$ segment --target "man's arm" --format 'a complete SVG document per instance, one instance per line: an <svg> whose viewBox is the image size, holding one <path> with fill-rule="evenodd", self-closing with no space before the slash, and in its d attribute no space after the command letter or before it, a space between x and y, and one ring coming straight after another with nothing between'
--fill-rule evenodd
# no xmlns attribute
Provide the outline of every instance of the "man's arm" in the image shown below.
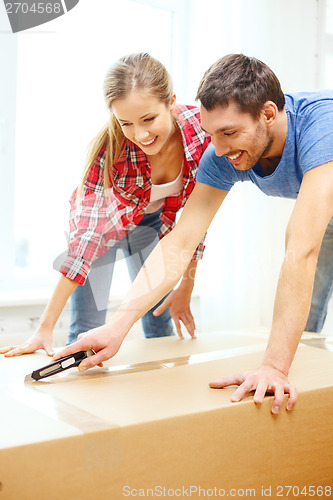
<svg viewBox="0 0 333 500"><path fill-rule="evenodd" d="M240 386L233 395L232 400L237 402L252 390L256 390L254 400L258 403L262 402L266 392L274 392L275 396L272 409L273 413L278 413L281 409L285 392L290 394L286 409L291 409L295 403L297 397L295 388L287 381L289 369L305 326L310 307L316 264L323 236L329 221L333 213L333 162L329 162L305 173L297 200L286 231L286 249L277 288L271 332L268 344L260 370L253 372L236 374L211 383L211 387L219 388L235 384Z"/></svg>
<svg viewBox="0 0 333 500"><path fill-rule="evenodd" d="M135 322L139 319L175 286L186 270L196 248L206 232L214 216L227 194L227 191L220 190L197 182L193 191L183 210L181 217L173 230L163 238L148 257L119 308L108 323L87 333L80 336L78 341L59 352L54 359L71 354L80 350L94 349L97 354L86 359L78 368L82 371L92 367L114 356L119 349L124 338Z"/></svg>

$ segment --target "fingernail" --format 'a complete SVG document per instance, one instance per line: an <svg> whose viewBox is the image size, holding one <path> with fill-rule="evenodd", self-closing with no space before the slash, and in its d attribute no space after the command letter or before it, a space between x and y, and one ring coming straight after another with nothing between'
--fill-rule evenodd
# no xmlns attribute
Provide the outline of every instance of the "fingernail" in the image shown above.
<svg viewBox="0 0 333 500"><path fill-rule="evenodd" d="M274 406L272 409L272 411L275 415L276 414L279 412L279 407L278 406Z"/></svg>
<svg viewBox="0 0 333 500"><path fill-rule="evenodd" d="M79 369L80 372L83 372L87 370L87 367L84 365L79 365L78 369Z"/></svg>

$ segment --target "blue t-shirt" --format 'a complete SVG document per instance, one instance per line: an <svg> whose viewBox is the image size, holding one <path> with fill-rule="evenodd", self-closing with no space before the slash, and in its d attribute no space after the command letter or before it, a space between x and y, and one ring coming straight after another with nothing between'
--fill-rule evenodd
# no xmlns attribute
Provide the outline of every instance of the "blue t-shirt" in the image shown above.
<svg viewBox="0 0 333 500"><path fill-rule="evenodd" d="M239 171L230 163L226 156L219 157L215 153L215 149L212 144L207 148L200 162L197 177L198 182L228 191L238 181L251 181L267 195L291 198L296 198L305 172L315 167L333 160L333 90L312 92L285 94L285 107L288 121L287 136L282 156L278 165L271 175L263 177L261 166L258 162L253 168L247 171Z"/></svg>

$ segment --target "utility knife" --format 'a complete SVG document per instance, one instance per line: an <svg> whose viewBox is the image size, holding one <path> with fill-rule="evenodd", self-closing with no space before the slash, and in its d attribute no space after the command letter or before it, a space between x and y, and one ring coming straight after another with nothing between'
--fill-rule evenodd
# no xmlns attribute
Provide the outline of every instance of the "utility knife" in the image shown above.
<svg viewBox="0 0 333 500"><path fill-rule="evenodd" d="M64 371L70 368L78 366L83 360L90 356L96 354L94 350L90 350L86 351L80 351L70 355L66 356L55 361L41 368L34 371L30 374L26 375L25 382L31 382L38 381L53 375Z"/></svg>

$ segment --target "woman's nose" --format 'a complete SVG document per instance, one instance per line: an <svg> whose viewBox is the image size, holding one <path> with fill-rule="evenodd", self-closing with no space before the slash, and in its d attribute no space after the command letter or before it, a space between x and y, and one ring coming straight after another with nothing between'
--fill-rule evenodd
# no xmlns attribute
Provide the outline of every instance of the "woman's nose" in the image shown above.
<svg viewBox="0 0 333 500"><path fill-rule="evenodd" d="M140 127L135 130L135 138L138 142L142 142L146 140L149 136L149 132L144 128Z"/></svg>

